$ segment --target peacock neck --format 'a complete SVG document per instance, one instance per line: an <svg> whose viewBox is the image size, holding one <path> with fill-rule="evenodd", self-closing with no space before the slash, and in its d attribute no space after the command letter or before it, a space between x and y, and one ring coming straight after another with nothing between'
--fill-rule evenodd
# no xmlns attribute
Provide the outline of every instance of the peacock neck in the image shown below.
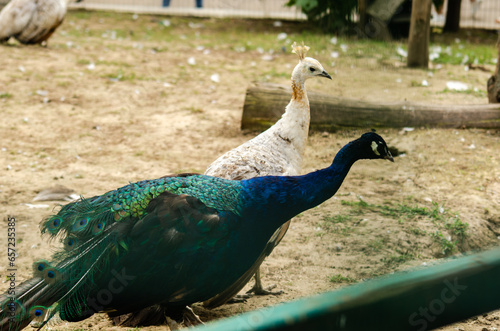
<svg viewBox="0 0 500 331"><path fill-rule="evenodd" d="M256 219L266 219L266 222L273 221L266 225L270 227L269 231L273 231L285 222L301 212L316 206L333 196L338 190L353 164L362 157L356 151L352 144L348 144L338 153L331 165L327 168L304 175L300 176L277 177L273 176L254 178L243 182L243 184L251 194L253 201L259 205L259 209L265 213L267 217L256 217Z"/></svg>

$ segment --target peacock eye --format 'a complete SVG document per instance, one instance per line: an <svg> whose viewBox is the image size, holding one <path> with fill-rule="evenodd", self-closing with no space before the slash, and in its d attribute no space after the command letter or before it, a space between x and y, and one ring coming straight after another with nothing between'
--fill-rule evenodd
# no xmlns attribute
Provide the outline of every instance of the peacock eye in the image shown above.
<svg viewBox="0 0 500 331"><path fill-rule="evenodd" d="M316 71L316 69L312 67L311 67L308 69L312 72Z"/></svg>

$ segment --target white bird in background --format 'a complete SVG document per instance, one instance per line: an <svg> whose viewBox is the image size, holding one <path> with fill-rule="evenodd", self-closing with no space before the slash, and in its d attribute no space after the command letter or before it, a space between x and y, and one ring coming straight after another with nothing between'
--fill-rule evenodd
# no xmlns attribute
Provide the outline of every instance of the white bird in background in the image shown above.
<svg viewBox="0 0 500 331"><path fill-rule="evenodd" d="M40 44L48 39L56 29L63 21L65 17L69 0L12 0L4 7L0 13L0 42L7 42L12 36L20 42L24 44ZM77 3L83 0L76 0Z"/></svg>
<svg viewBox="0 0 500 331"><path fill-rule="evenodd" d="M317 77L325 77L331 79L331 77L317 60L305 56L310 47L304 45L300 46L294 43L291 50L299 56L299 62L294 69L291 77L292 93L291 101L286 107L281 119L266 131L221 156L208 167L204 174L229 179L246 179L258 176L291 175L300 175L302 160L309 130L310 118L310 109L305 84L306 79ZM289 226L290 220L276 231L258 260L254 264L251 269L229 288L215 297L205 302L205 307L214 308L223 304L236 295L255 274L255 286L249 291L258 294L274 294L263 288L260 277L260 265L278 244L285 234Z"/></svg>

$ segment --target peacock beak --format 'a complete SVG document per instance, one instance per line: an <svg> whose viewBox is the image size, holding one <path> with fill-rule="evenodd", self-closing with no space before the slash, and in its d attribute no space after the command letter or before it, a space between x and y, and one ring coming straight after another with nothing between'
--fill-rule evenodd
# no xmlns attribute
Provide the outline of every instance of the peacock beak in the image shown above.
<svg viewBox="0 0 500 331"><path fill-rule="evenodd" d="M324 70L323 71L323 72L319 74L319 76L327 78L332 79L330 75Z"/></svg>
<svg viewBox="0 0 500 331"><path fill-rule="evenodd" d="M394 158L393 158L391 153L389 152L391 151L387 151L387 155L383 158L388 160L390 160L388 161L394 162Z"/></svg>

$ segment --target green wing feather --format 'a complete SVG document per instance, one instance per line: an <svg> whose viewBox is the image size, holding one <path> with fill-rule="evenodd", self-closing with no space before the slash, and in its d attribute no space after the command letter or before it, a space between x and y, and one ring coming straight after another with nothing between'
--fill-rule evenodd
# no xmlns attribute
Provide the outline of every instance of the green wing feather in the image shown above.
<svg viewBox="0 0 500 331"><path fill-rule="evenodd" d="M106 270L112 259L118 259L128 251L128 232L140 233L142 220L147 220L148 208L151 202L165 192L177 196L186 195L193 198L190 205L199 200L199 206L238 214L237 199L239 184L227 185L230 181L198 175L187 175L179 177L166 177L133 183L102 195L86 199L82 197L80 200L63 206L57 214L47 217L41 224L41 232L51 239L59 239L65 248L53 254L52 261L40 260L33 264L33 278L19 286L27 288L18 296L14 305L8 306L10 300L5 297L1 298L0 329L8 324L10 329L21 329L32 319L43 320L43 325L58 312L64 321L84 315L86 310L87 289L93 284L95 276L102 270ZM201 232L210 230L210 218L197 223L197 227ZM13 308L16 310L16 322L12 324L8 320L8 311ZM174 205L172 209L177 209L182 215L182 208ZM225 182L222 190L220 184L221 180ZM177 215L171 220L180 219Z"/></svg>

